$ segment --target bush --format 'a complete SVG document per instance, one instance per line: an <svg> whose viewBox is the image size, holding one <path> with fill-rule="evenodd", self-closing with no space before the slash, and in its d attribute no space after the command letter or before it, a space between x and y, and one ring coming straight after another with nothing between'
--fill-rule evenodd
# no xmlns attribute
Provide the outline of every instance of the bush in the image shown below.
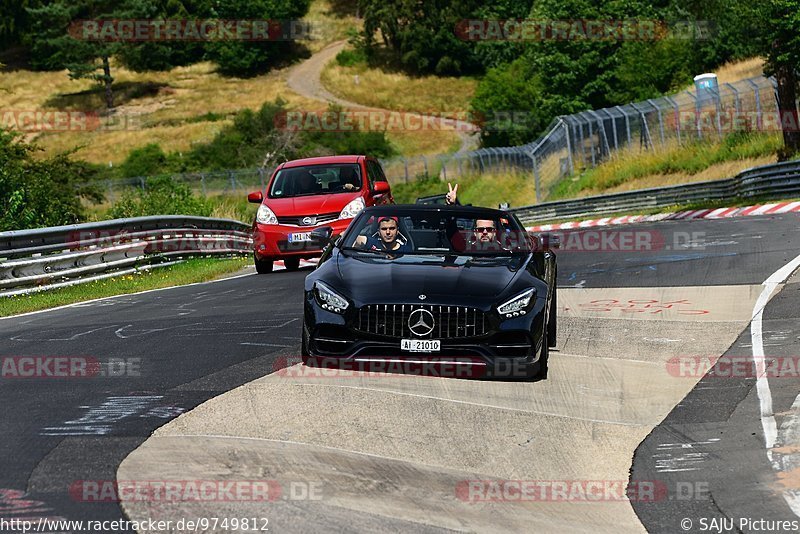
<svg viewBox="0 0 800 534"><path fill-rule="evenodd" d="M84 221L86 216L85 210L81 202L82 197L94 202L101 202L102 196L97 187L80 185L93 179L96 173L89 165L71 160L68 153L42 160L34 157L37 147L21 141L18 134L0 130L0 231L71 224Z"/></svg>
<svg viewBox="0 0 800 534"><path fill-rule="evenodd" d="M167 162L167 157L158 143L151 143L141 148L135 149L130 152L126 159L120 166L120 171L124 177L134 177L145 176L164 173Z"/></svg>
<svg viewBox="0 0 800 534"><path fill-rule="evenodd" d="M109 218L121 218L156 215L179 215L210 216L213 210L213 204L207 199L194 196L188 186L177 182L168 176L148 178L144 189L132 189L125 192L122 197L108 212Z"/></svg>
<svg viewBox="0 0 800 534"><path fill-rule="evenodd" d="M341 66L348 67L362 64L367 62L367 54L362 50L350 50L346 49L339 52L336 57L337 64Z"/></svg>

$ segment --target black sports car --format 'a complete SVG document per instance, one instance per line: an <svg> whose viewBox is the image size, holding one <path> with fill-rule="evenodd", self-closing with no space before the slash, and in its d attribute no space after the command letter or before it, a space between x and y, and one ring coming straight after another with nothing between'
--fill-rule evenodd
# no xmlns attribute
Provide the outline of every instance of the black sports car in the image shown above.
<svg viewBox="0 0 800 534"><path fill-rule="evenodd" d="M548 354L556 339L556 260L551 250L544 250L538 238L529 234L517 218L506 211L473 207L426 205L368 207L359 214L343 234L331 240L331 228L312 231L312 239L328 243L317 269L305 279L304 322L302 332L303 363L344 369L419 372L442 375L535 378L546 378Z"/></svg>

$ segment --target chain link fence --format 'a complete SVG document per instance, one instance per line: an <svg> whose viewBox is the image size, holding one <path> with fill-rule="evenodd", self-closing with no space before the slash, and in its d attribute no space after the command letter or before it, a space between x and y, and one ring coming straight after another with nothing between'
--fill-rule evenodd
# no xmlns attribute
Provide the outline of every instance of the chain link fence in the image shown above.
<svg viewBox="0 0 800 534"><path fill-rule="evenodd" d="M536 202L543 202L557 183L582 170L596 166L624 150L645 152L662 150L674 144L683 144L709 138L720 139L731 132L748 130L761 131L773 127L780 131L780 120L775 124L765 123L778 115L776 85L772 78L758 77L731 83L725 83L698 96L697 92L687 90L675 95L559 117L552 121L545 134L535 141L521 146L484 148L461 153L392 158L381 162L391 183L406 183L423 176L437 176L444 181L455 181L462 177L493 173L528 173L535 182ZM205 196L245 193L259 189L264 190L274 169L253 168L247 169L189 173L171 175L174 180L187 184L195 193ZM103 181L107 200L113 204L127 187L146 188L147 176Z"/></svg>
<svg viewBox="0 0 800 534"><path fill-rule="evenodd" d="M529 144L511 147L485 148L460 154L395 158L382 162L390 181L408 182L419 176L438 176L443 180L454 180L467 175L513 172L530 173L536 184L536 203L544 201L557 182L581 170L595 167L622 150L656 151L702 139L721 138L736 131L780 129L776 92L775 81L762 76L722 85L699 96L696 92L687 90L675 95L559 117L551 123L542 137Z"/></svg>
<svg viewBox="0 0 800 534"><path fill-rule="evenodd" d="M168 176L174 181L185 184L191 189L194 194L209 197L224 195L236 195L245 194L257 190L265 190L267 183L275 168L251 168L247 169L172 174L162 176ZM138 177L102 180L98 183L102 188L107 202L114 204L126 190L133 188L147 189L147 179L155 177L142 176Z"/></svg>

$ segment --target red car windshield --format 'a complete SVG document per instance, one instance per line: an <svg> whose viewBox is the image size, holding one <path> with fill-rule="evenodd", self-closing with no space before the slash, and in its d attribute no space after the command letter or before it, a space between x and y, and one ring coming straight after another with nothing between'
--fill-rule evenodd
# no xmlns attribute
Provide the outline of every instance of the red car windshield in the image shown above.
<svg viewBox="0 0 800 534"><path fill-rule="evenodd" d="M343 193L361 190L362 181L359 164L330 164L328 165L313 165L281 169L273 180L269 191L268 198L284 198L313 195Z"/></svg>

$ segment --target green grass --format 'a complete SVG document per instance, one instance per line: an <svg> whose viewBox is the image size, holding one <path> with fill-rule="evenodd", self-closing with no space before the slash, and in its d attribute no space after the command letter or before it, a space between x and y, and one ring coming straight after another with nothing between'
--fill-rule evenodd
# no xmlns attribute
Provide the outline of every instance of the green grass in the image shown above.
<svg viewBox="0 0 800 534"><path fill-rule="evenodd" d="M208 281L240 270L251 263L249 258L220 259L208 258L189 259L176 265L141 272L33 294L8 297L0 297L0 316L7 316L55 307L99 298L133 293L153 289L184 285L192 283Z"/></svg>
<svg viewBox="0 0 800 534"><path fill-rule="evenodd" d="M778 134L763 134L742 132L729 135L722 140L702 141L680 145L675 143L651 152L623 151L607 162L596 167L584 171L576 177L563 179L556 183L548 196L548 200L571 198L587 194L600 194L605 191L629 182L652 176L661 176L661 186L687 182L687 175L691 176L698 175L707 169L727 163L732 164L719 169L719 173L728 173L745 168L747 160L775 155L782 146L782 137Z"/></svg>
<svg viewBox="0 0 800 534"><path fill-rule="evenodd" d="M446 181L440 180L438 176L434 176L413 180L408 183L397 183L392 185L392 193L396 203L414 203L417 197L448 193L448 182L452 184L458 184L458 196L460 204L471 204L476 206L497 208L500 203L507 202L512 207L536 204L535 187L534 182L530 174L513 174L493 174L473 175L451 178Z"/></svg>

